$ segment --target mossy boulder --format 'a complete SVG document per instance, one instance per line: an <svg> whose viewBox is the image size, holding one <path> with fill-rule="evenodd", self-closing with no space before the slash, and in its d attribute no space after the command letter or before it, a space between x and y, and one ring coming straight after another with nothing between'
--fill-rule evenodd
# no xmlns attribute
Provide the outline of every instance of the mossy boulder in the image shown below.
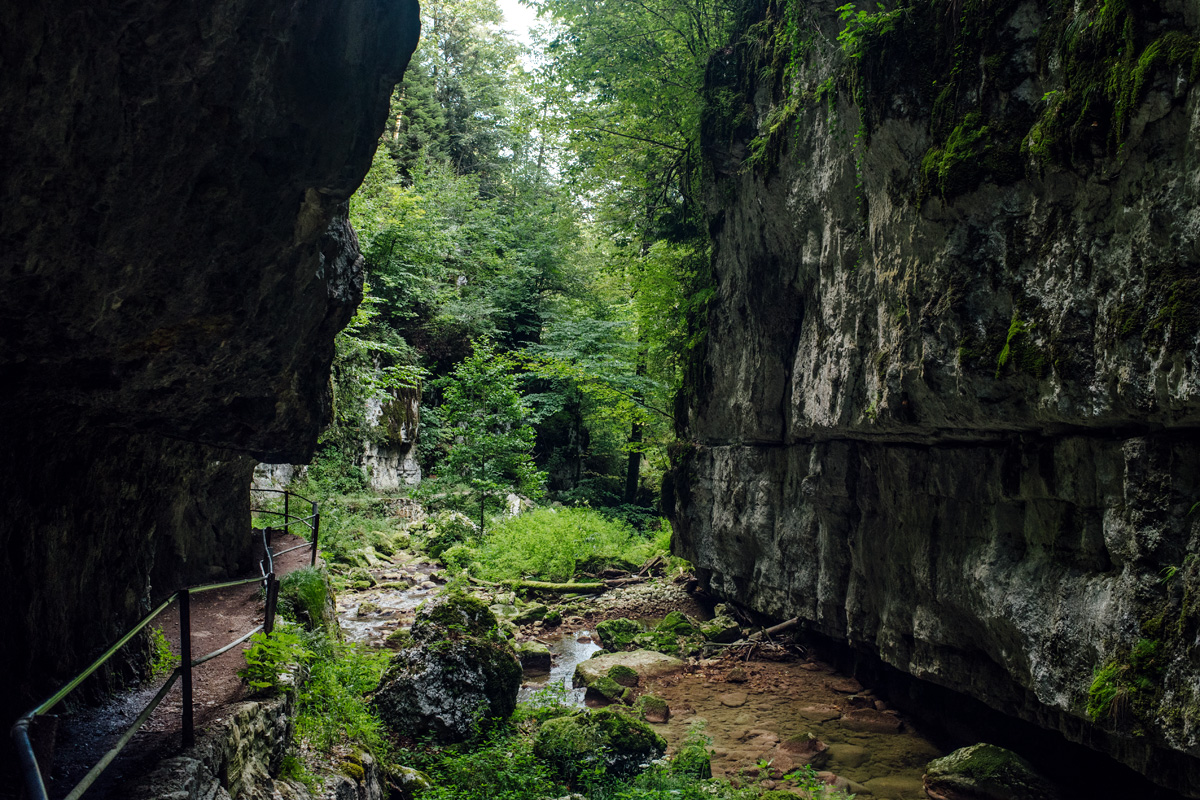
<svg viewBox="0 0 1200 800"><path fill-rule="evenodd" d="M578 664L573 677L573 685L577 687L590 687L600 679L612 680L609 676L610 670L615 666L620 665L628 668L638 675L640 680L651 679L676 673L684 667L681 660L657 652L640 650L628 652L612 653L595 656Z"/></svg>
<svg viewBox="0 0 1200 800"><path fill-rule="evenodd" d="M1026 761L1012 751L993 745L982 743L957 750L945 757L933 760L927 765L924 783L927 794L940 800L1055 800L1060 798L1057 790Z"/></svg>
<svg viewBox="0 0 1200 800"><path fill-rule="evenodd" d="M587 696L594 698L601 698L610 702L629 702L632 693L630 689L618 683L609 676L603 675L587 685Z"/></svg>
<svg viewBox="0 0 1200 800"><path fill-rule="evenodd" d="M392 659L371 702L385 725L396 734L419 737L428 734L443 742L462 742L489 728L493 721L507 719L514 710L523 672L511 646L498 635L495 617L480 600L453 592L419 609L412 627L413 646L398 652Z"/></svg>
<svg viewBox="0 0 1200 800"><path fill-rule="evenodd" d="M322 567L306 567L287 574L280 580L277 607L277 612L285 618L304 625L308 631L323 630L329 635L337 637L341 635L336 610L334 591L327 571Z"/></svg>
<svg viewBox="0 0 1200 800"><path fill-rule="evenodd" d="M526 625L537 621L542 620L546 617L548 610L547 606L539 603L534 603L519 609L512 619L515 625Z"/></svg>
<svg viewBox="0 0 1200 800"><path fill-rule="evenodd" d="M596 629L597 634L605 649L612 651L626 650L633 642L635 637L643 631L643 626L635 621L624 618L606 620L597 624Z"/></svg>
<svg viewBox="0 0 1200 800"><path fill-rule="evenodd" d="M698 624L699 631L707 641L726 644L738 641L741 637L741 628L733 618L726 615L718 615L712 619Z"/></svg>
<svg viewBox="0 0 1200 800"><path fill-rule="evenodd" d="M600 767L612 777L626 777L635 774L651 761L662 756L666 749L666 741L644 723L616 709L608 708L549 720L539 729L534 745L535 755L551 765L563 780L572 781L584 772Z"/></svg>
<svg viewBox="0 0 1200 800"><path fill-rule="evenodd" d="M671 634L677 636L696 636L699 632L695 625L681 611L671 611L655 628L656 631Z"/></svg>
<svg viewBox="0 0 1200 800"><path fill-rule="evenodd" d="M552 661L550 649L546 644L532 640L519 642L515 646L515 652L524 670L532 672L550 672Z"/></svg>
<svg viewBox="0 0 1200 800"><path fill-rule="evenodd" d="M651 723L662 724L667 722L670 717L670 709L666 701L655 695L647 694L639 698L638 705L642 719Z"/></svg>
<svg viewBox="0 0 1200 800"><path fill-rule="evenodd" d="M411 630L414 640L419 642L434 641L442 638L448 633L480 637L495 636L498 629L498 618L482 600L461 592L446 592L427 602L417 610Z"/></svg>
<svg viewBox="0 0 1200 800"><path fill-rule="evenodd" d="M624 664L614 664L608 671L607 676L622 686L631 688L639 685L639 677L637 672L630 667Z"/></svg>

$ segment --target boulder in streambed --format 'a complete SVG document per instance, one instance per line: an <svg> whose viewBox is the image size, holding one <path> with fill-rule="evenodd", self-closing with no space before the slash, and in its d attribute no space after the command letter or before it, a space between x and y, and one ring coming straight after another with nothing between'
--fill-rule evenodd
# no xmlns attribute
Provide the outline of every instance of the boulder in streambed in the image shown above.
<svg viewBox="0 0 1200 800"><path fill-rule="evenodd" d="M616 666L624 666L636 673L640 681L680 672L684 665L682 660L653 651L637 650L628 652L610 653L594 657L582 662L576 667L573 682L576 687L590 687L602 678L609 678L609 671Z"/></svg>
<svg viewBox="0 0 1200 800"><path fill-rule="evenodd" d="M843 715L840 721L842 726L850 730L864 732L884 734L898 734L902 728L902 722L897 716L871 708L862 708L849 711Z"/></svg>
<svg viewBox="0 0 1200 800"><path fill-rule="evenodd" d="M411 631L414 645L394 655L371 702L386 726L396 733L411 737L431 734L443 742L464 741L496 719L506 719L514 710L523 672L511 646L499 636L496 618L481 601L456 592L443 596L418 610Z"/></svg>
<svg viewBox="0 0 1200 800"><path fill-rule="evenodd" d="M541 725L535 740L534 751L537 756L551 765L562 779L569 781L588 771L600 768L613 777L625 777L636 773L653 760L661 757L666 751L666 742L645 723L612 707L592 712L583 712L548 720Z"/></svg>
<svg viewBox="0 0 1200 800"><path fill-rule="evenodd" d="M523 669L528 672L550 672L552 664L552 658L550 648L542 642L534 640L520 641L515 646L515 653Z"/></svg>
<svg viewBox="0 0 1200 800"><path fill-rule="evenodd" d="M623 618L600 621L596 627L596 633L605 649L612 651L620 651L630 646L637 635L643 632L643 626L636 621Z"/></svg>
<svg viewBox="0 0 1200 800"><path fill-rule="evenodd" d="M927 765L924 780L925 793L933 800L1059 800L1060 795L1050 782L1034 770L1030 764L1012 751L993 745L982 743L957 750L945 757L933 760Z"/></svg>

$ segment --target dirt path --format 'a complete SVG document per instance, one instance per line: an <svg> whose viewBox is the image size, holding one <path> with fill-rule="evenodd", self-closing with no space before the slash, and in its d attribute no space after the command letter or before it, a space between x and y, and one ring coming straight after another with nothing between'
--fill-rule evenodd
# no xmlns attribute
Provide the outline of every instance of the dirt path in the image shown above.
<svg viewBox="0 0 1200 800"><path fill-rule="evenodd" d="M101 706L85 709L60 717L53 766L43 770L51 800L64 797L119 738L165 682L165 677L117 696ZM158 708L117 759L83 797L87 800L104 800L119 783L182 751L182 688L178 681ZM196 595L191 598L191 615L193 658L198 658L234 640L263 622L265 611L260 584L248 584ZM244 666L243 647L236 647L194 669L193 694L194 719L197 737L210 725L221 720L229 706L245 698L245 687L236 673ZM178 605L174 604L151 625L162 630L175 653L179 652ZM278 577L309 564L310 551L306 548L285 554L274 561ZM302 538L290 535L276 535L271 546L279 552L304 542Z"/></svg>

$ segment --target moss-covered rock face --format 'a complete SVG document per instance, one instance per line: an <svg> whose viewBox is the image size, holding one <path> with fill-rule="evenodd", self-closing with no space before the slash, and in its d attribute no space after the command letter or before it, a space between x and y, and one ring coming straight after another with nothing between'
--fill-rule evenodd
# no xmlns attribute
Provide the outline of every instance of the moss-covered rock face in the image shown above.
<svg viewBox="0 0 1200 800"><path fill-rule="evenodd" d="M605 620L597 624L596 628L597 634L605 649L611 651L618 651L626 649L632 644L635 636L644 630L643 626L635 621L623 618Z"/></svg>
<svg viewBox="0 0 1200 800"><path fill-rule="evenodd" d="M683 429L663 491L674 525L676 553L692 562L705 588L752 611L790 620L909 673L1114 756L1156 781L1191 791L1200 783L1200 667L1188 647L1200 625L1193 593L1200 580L1184 565L1196 548L1200 470L1195 457L1200 414L1200 20L1193 2L973 0L855 4L780 0L746 5L747 23L711 63L706 79L711 104L704 131L714 290L677 419ZM1130 661L1141 639L1162 640L1149 673ZM1143 628L1162 616L1162 635Z"/></svg>
<svg viewBox="0 0 1200 800"><path fill-rule="evenodd" d="M444 742L463 742L489 727L492 721L507 719L514 710L523 672L511 646L496 635L496 619L479 600L453 593L420 610L412 630L414 645L395 654L371 703L387 726L397 735L418 736L429 734Z"/></svg>
<svg viewBox="0 0 1200 800"><path fill-rule="evenodd" d="M626 687L636 687L639 683L639 677L637 672L632 668L623 664L614 664L608 671L607 676L620 685Z"/></svg>
<svg viewBox="0 0 1200 800"><path fill-rule="evenodd" d="M610 708L548 720L540 727L535 743L535 753L542 759L550 763L564 780L572 780L585 771L599 767L612 776L624 777L637 773L652 760L662 756L666 749L666 742L647 725L625 713Z"/></svg>
<svg viewBox="0 0 1200 800"><path fill-rule="evenodd" d="M926 766L925 785L929 795L954 800L970 798L980 800L1058 800L1059 794L1049 782L1035 771L1030 764L1009 750L992 745L981 743L958 750L945 757L932 761Z"/></svg>
<svg viewBox="0 0 1200 800"><path fill-rule="evenodd" d="M413 638L419 642L437 641L447 635L461 635L486 638L495 637L498 627L498 620L486 604L477 598L458 592L448 592L428 602L417 610L411 630Z"/></svg>

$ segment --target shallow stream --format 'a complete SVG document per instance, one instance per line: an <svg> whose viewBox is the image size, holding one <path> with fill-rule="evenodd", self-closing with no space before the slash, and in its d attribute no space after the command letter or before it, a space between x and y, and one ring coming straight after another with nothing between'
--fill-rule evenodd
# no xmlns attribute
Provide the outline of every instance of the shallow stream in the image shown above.
<svg viewBox="0 0 1200 800"><path fill-rule="evenodd" d="M797 753L812 735L829 746L824 760L813 765L854 781L853 789L886 800L927 800L920 780L927 761L944 754L914 728L846 676L837 675L829 666L811 660L787 663L712 659L639 688L664 698L672 710L668 723L653 726L667 739L671 752L693 731L711 739L713 774L745 782L773 781L804 761ZM380 647L391 631L411 625L414 610L441 587L436 565L414 558L375 572L379 586L339 596L338 611L345 637ZM560 685L554 692L567 702L584 706L584 690L571 687L575 667L599 650L591 624L575 618L556 630L538 632L536 638L550 647L553 665L549 673L527 673L519 699L526 700L545 688ZM880 713L867 722L884 730L864 730L862 721L847 720L845 713L864 708Z"/></svg>

